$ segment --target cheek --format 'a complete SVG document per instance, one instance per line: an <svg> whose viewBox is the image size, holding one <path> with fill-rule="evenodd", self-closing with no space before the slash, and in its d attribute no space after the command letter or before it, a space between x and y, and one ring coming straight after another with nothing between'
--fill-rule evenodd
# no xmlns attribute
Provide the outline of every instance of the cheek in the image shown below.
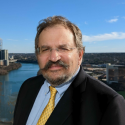
<svg viewBox="0 0 125 125"><path fill-rule="evenodd" d="M62 59L61 57L61 60L69 64L70 63L71 63L73 59L72 54L67 54L69 55L65 55Z"/></svg>
<svg viewBox="0 0 125 125"><path fill-rule="evenodd" d="M79 57L77 53L72 54L74 55L70 55L69 59L70 57L70 63L74 66L72 67L76 67L80 64L79 60Z"/></svg>
<svg viewBox="0 0 125 125"><path fill-rule="evenodd" d="M40 57L41 56L37 57L38 63L41 68L44 66L45 66L46 62L47 64L46 58Z"/></svg>
<svg viewBox="0 0 125 125"><path fill-rule="evenodd" d="M65 56L65 60L71 67L75 62L76 64L76 56L72 54L69 54Z"/></svg>

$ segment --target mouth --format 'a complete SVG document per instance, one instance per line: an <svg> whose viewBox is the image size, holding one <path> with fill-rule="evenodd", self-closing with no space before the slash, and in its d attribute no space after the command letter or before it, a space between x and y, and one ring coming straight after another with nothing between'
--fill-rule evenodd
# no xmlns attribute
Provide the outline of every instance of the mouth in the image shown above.
<svg viewBox="0 0 125 125"><path fill-rule="evenodd" d="M60 65L56 65L54 64L50 66L49 69L50 70L59 70L63 68L64 67Z"/></svg>

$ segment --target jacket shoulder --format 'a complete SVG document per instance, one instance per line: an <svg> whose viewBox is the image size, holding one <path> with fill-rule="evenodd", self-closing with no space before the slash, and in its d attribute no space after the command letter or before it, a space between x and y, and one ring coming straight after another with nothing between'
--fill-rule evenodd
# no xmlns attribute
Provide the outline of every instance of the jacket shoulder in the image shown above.
<svg viewBox="0 0 125 125"><path fill-rule="evenodd" d="M101 82L103 81L98 80L87 74L86 75L87 83L88 87L92 88L94 91L103 95L104 94L110 95L114 97L118 95L119 94L105 83Z"/></svg>
<svg viewBox="0 0 125 125"><path fill-rule="evenodd" d="M29 109L32 107L33 103L34 102L37 95L41 87L44 82L44 77L43 79L42 75L38 76L32 77L28 79L25 81L24 82L21 86L18 94L15 107L14 114L14 120L15 118L18 122L17 118L18 119L21 112L24 111L26 105L26 103L27 105L29 100L31 104L30 103Z"/></svg>

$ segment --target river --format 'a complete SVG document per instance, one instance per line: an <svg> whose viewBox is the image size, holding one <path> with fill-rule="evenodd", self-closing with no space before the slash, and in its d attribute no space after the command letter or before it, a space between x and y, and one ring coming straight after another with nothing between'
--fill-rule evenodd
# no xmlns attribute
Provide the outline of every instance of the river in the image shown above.
<svg viewBox="0 0 125 125"><path fill-rule="evenodd" d="M6 75L0 75L0 121L12 121L13 116L13 112L17 96L18 92L20 88L20 87L25 80L29 78L37 75L37 70L38 72L39 68L38 64L26 63L21 63L22 65L23 66L19 68L19 69L11 71Z"/></svg>

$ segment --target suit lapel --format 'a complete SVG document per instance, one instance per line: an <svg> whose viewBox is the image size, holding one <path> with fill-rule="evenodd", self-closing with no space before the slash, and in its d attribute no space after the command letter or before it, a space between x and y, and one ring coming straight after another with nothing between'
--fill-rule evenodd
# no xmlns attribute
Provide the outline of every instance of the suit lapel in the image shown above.
<svg viewBox="0 0 125 125"><path fill-rule="evenodd" d="M63 94L63 96L55 108L52 114L51 115L51 116L47 122L46 125L61 125L71 113L72 111L72 107L73 109L72 104L73 102L72 97L73 93L72 95L72 87L69 87L71 88L67 91L66 92L64 96Z"/></svg>
<svg viewBox="0 0 125 125"><path fill-rule="evenodd" d="M79 72L77 76L76 77L73 82L64 94L63 96L55 108L53 112L47 122L46 125L62 125L65 121L71 114L71 113L75 111L75 107L79 105L78 104L83 100L81 100L81 96L82 94L80 93L84 92L86 85L85 73L84 72L82 69L82 67L81 67Z"/></svg>

